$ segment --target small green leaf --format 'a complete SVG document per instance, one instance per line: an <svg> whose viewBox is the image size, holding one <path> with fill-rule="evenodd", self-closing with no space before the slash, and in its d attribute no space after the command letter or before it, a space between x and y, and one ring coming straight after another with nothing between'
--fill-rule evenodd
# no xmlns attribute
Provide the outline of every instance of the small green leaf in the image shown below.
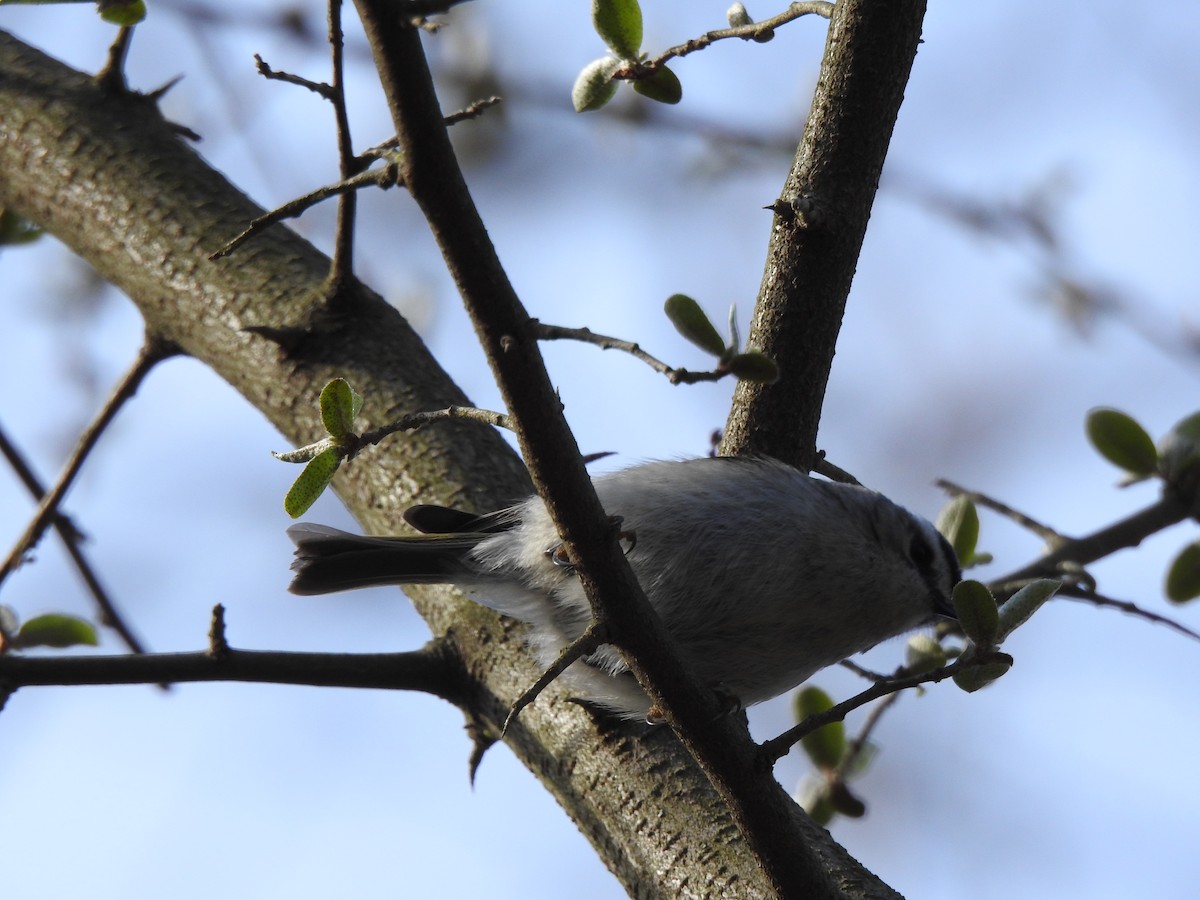
<svg viewBox="0 0 1200 900"><path fill-rule="evenodd" d="M336 378L327 383L321 391L319 403L322 422L327 432L336 440L341 440L353 433L354 420L362 404L362 398L355 393L347 381L342 378Z"/></svg>
<svg viewBox="0 0 1200 900"><path fill-rule="evenodd" d="M595 31L615 54L622 59L635 59L639 54L643 37L643 26L642 13L638 0L592 0L592 14Z"/></svg>
<svg viewBox="0 0 1200 900"><path fill-rule="evenodd" d="M734 355L726 362L724 367L738 378L745 381L766 384L773 384L779 380L780 375L778 366L772 359L759 351L749 351L744 353Z"/></svg>
<svg viewBox="0 0 1200 900"><path fill-rule="evenodd" d="M1200 542L1194 542L1184 547L1169 568L1165 587L1167 599L1175 603L1184 603L1200 597Z"/></svg>
<svg viewBox="0 0 1200 900"><path fill-rule="evenodd" d="M91 623L78 617L62 614L46 614L34 618L24 623L13 637L12 643L14 647L23 648L42 646L61 648L82 645L95 646L99 643L97 631Z"/></svg>
<svg viewBox="0 0 1200 900"><path fill-rule="evenodd" d="M1156 471L1158 455L1152 440L1143 428L1133 418L1118 410L1107 408L1096 408L1089 411L1086 421L1087 436L1095 448L1106 460L1136 476L1143 477L1151 475Z"/></svg>
<svg viewBox="0 0 1200 900"><path fill-rule="evenodd" d="M588 64L580 73L572 89L572 104L576 112L584 112L597 110L607 104L617 92L618 86L612 79L612 74L622 67L621 61L610 57L604 57Z"/></svg>
<svg viewBox="0 0 1200 900"><path fill-rule="evenodd" d="M723 340L697 302L689 296L681 294L674 294L666 300L664 307L665 313L678 332L686 339L707 352L719 357L723 355L726 348Z"/></svg>
<svg viewBox="0 0 1200 900"><path fill-rule="evenodd" d="M101 18L108 23L123 26L132 26L144 20L147 13L147 9L143 0L99 0L99 10Z"/></svg>
<svg viewBox="0 0 1200 900"><path fill-rule="evenodd" d="M932 671L946 665L948 660L947 654L939 642L928 634L917 634L908 639L906 650L906 668L915 674Z"/></svg>
<svg viewBox="0 0 1200 900"><path fill-rule="evenodd" d="M286 495L284 503L285 511L294 519L307 511L329 484L341 463L343 456L342 451L335 447L331 447L309 461Z"/></svg>
<svg viewBox="0 0 1200 900"><path fill-rule="evenodd" d="M999 613L995 599L986 586L975 580L965 580L954 586L952 600L956 616L965 635L978 647L992 647L996 642L999 625Z"/></svg>
<svg viewBox="0 0 1200 900"><path fill-rule="evenodd" d="M977 558L975 553L979 534L979 518L974 502L964 495L959 495L950 501L939 513L936 525L937 529L951 545L961 565L968 566Z"/></svg>
<svg viewBox="0 0 1200 900"><path fill-rule="evenodd" d="M979 690L1006 674L1013 664L1012 658L1006 654L996 654L986 662L964 668L953 675L953 681L961 689L969 693Z"/></svg>
<svg viewBox="0 0 1200 900"><path fill-rule="evenodd" d="M677 76L666 65L661 65L649 75L632 82L633 89L638 93L650 99L661 103L673 105L679 103L682 97L682 85Z"/></svg>
<svg viewBox="0 0 1200 900"><path fill-rule="evenodd" d="M847 749L844 722L833 722L815 730L801 739L802 746L814 764L820 768L829 769L836 767L844 757ZM802 721L812 715L825 712L834 705L829 695L819 688L810 686L797 693L794 699L794 711L798 721Z"/></svg>
<svg viewBox="0 0 1200 900"><path fill-rule="evenodd" d="M1021 588L999 608L999 626L996 643L1002 643L1018 627L1026 621L1061 588L1061 582L1053 579L1039 579Z"/></svg>

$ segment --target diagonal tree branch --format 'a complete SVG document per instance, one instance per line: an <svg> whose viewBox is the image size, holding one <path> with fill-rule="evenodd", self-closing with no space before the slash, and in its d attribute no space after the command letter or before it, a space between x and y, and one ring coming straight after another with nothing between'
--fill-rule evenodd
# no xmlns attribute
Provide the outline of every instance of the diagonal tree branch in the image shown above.
<svg viewBox="0 0 1200 900"><path fill-rule="evenodd" d="M759 297L747 342L780 363L781 378L772 385L739 382L720 452L731 455L753 449L810 471L816 460L816 434L838 334L886 154L920 38L926 3L922 0L876 3L865 0L843 0L835 6L815 97L792 167L778 200Z"/></svg>

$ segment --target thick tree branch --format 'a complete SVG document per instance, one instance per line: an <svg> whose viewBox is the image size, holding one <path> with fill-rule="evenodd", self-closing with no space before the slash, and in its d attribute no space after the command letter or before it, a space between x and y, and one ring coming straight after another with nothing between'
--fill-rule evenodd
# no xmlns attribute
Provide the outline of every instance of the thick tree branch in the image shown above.
<svg viewBox="0 0 1200 900"><path fill-rule="evenodd" d="M772 385L739 382L721 452L734 455L752 449L811 470L816 458L816 434L838 333L882 168L920 37L926 0L840 0L833 14L816 92L802 140L778 202L766 264L748 343L780 363L782 377Z"/></svg>
<svg viewBox="0 0 1200 900"><path fill-rule="evenodd" d="M220 653L205 652L155 653L138 655L44 656L0 655L0 683L9 689L29 686L147 684L193 682L238 682L419 691L436 696L463 707L471 700L471 686L450 642L435 639L419 650L399 653L347 654L259 651L229 648Z"/></svg>

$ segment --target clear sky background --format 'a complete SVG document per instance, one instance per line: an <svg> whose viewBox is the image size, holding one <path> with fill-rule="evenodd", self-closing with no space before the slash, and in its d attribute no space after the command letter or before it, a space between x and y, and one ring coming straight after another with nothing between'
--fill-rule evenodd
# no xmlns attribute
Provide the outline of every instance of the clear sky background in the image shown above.
<svg viewBox="0 0 1200 900"><path fill-rule="evenodd" d="M1153 501L1153 487L1114 488L1119 475L1085 446L1082 421L1092 405L1129 410L1157 435L1200 406L1197 283L1200 16L1192 3L1166 0L1150 15L1111 0L1037 5L934 0L865 245L830 385L820 443L834 461L914 510L933 517L944 501L931 482L941 476L987 492L1072 535L1089 532ZM427 696L270 686L183 685L166 694L149 687L21 690L0 715L0 831L6 895L14 898L271 896L613 898L623 894L567 818L502 746L487 754L473 790L467 780L468 741L457 711ZM503 111L455 129L478 203L523 300L539 319L631 338L678 366L705 364L662 318L661 301L674 291L692 294L720 321L734 302L745 326L758 286L770 217L790 156L710 139L718 128L796 142L817 68L826 26L815 18L791 24L768 46L728 42L676 63L686 99L635 127L608 113L577 117L568 108L574 73L604 50L589 27L587 2L467 3L428 47L444 69L498 75ZM1163 627L1067 600L1048 607L1007 645L1017 664L1004 680L973 696L946 684L904 699L876 733L883 751L858 788L871 809L865 820L836 822L834 836L909 898L1181 898L1195 892L1199 645ZM290 552L281 500L295 471L268 456L285 444L241 398L198 363L174 359L156 370L97 450L65 508L91 536L90 556L139 633L158 651L202 648L213 603L226 604L232 644L261 649L388 651L418 647L428 632L397 590L308 599L286 595ZM257 77L251 55L315 80L328 77L321 4L296 4L319 39L308 43L266 24L282 5L214 5L203 22L189 3L157 2L132 43L130 82L147 91L184 74L165 102L167 114L205 136L199 151L260 204L271 207L335 178L332 116L312 94ZM140 319L112 289L90 292L86 270L50 239L1 259L0 421L48 481L140 343ZM546 356L583 449L618 453L607 465L702 454L727 413L731 385L674 388L630 358L581 346L548 345ZM365 199L357 273L406 312L477 405L500 402L434 248L406 194L395 191ZM1029 240L980 236L925 202L932 191L1002 206L1044 196L1062 240L1060 266L1110 299L1105 313L1073 325L1040 289L1048 261ZM0 9L0 26L77 67L98 68L113 32L86 5ZM1196 531L1183 525L1095 568L1102 590L1200 628L1197 609L1167 610L1160 585L1167 561ZM0 595L26 618L49 608L91 615L89 600L52 539ZM660 48L722 25L726 3L647 1L647 48ZM390 130L360 35L349 34L351 108L359 147L382 141ZM1006 571L1034 557L1039 542L989 515L982 542ZM15 540L32 507L13 479L0 473L0 542ZM751 710L752 732L764 740L791 724L786 698ZM328 249L333 208L311 211L294 227ZM494 89L445 84L447 110ZM860 685L837 669L815 679L839 697ZM332 497L306 518L354 527ZM868 655L867 664L889 669L904 650L897 640ZM806 772L795 753L776 768L789 788Z"/></svg>

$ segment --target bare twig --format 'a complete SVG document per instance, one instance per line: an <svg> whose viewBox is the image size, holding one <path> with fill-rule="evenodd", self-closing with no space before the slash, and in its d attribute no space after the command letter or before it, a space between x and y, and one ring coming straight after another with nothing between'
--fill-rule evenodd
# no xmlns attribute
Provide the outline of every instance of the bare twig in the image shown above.
<svg viewBox="0 0 1200 900"><path fill-rule="evenodd" d="M532 325L539 340L555 340L568 339L592 344L604 349L618 349L633 356L664 376L673 384L694 383L719 380L731 373L727 371L692 372L686 369L672 367L654 357L646 352L636 343L596 333L587 328L573 328L551 325L533 319Z"/></svg>
<svg viewBox="0 0 1200 900"><path fill-rule="evenodd" d="M775 29L803 16L813 14L829 19L832 15L834 3L821 0L806 0L806 2L792 2L786 11L768 19L750 24L711 31L673 47L654 57L617 70L613 77L636 79L659 67L672 58L679 58L706 48L717 41L735 38L746 40L761 40L769 36Z"/></svg>
<svg viewBox="0 0 1200 900"><path fill-rule="evenodd" d="M252 220L246 229L209 256L210 261L228 256L242 244L267 228L285 219L297 217L316 204L332 197L343 195L371 186L387 189L400 183L396 169L391 165L365 171L339 182L316 189Z"/></svg>
<svg viewBox="0 0 1200 900"><path fill-rule="evenodd" d="M36 545L57 514L59 505L95 444L121 408L135 393L144 378L156 364L178 352L174 345L154 336L147 336L135 362L116 387L92 423L85 429L63 471L53 488L44 495L28 527L18 540L0 568L0 584L20 565L25 555Z"/></svg>
<svg viewBox="0 0 1200 900"><path fill-rule="evenodd" d="M354 449L348 454L351 458L367 446L377 444L387 436L400 431L413 431L439 421L454 419L468 420L508 430L513 430L513 425L508 415L490 410L461 406L451 406L441 410L416 412L405 415L393 422L358 436Z"/></svg>
<svg viewBox="0 0 1200 900"><path fill-rule="evenodd" d="M334 109L340 169L343 182L361 173L370 166L368 161L354 154L344 90L344 39L341 22L342 0L328 0L329 43L331 51L331 67L332 73L329 99ZM341 287L352 277L357 198L354 192L348 191L340 193L335 228L335 240L329 280L329 297L334 298L341 297Z"/></svg>
<svg viewBox="0 0 1200 900"><path fill-rule="evenodd" d="M988 495L962 487L946 479L937 479L934 484L952 497L963 496L980 506L993 510L1042 538L1051 549L1060 547L1069 540L1052 528Z"/></svg>
<svg viewBox="0 0 1200 900"><path fill-rule="evenodd" d="M1090 603L1096 607L1110 609L1125 613L1152 623L1164 625L1189 638L1200 641L1199 633L1170 618L1145 609L1130 601L1119 600L1102 595L1093 590L1086 590L1079 588L1067 588L1060 593L1064 597Z"/></svg>
<svg viewBox="0 0 1200 900"><path fill-rule="evenodd" d="M535 700L539 694L563 673L572 664L596 651L607 639L607 630L602 622L594 622L582 634L563 649L554 661L529 688L520 695L513 703L501 729L501 735L507 733L509 727L523 709Z"/></svg>
<svg viewBox="0 0 1200 900"><path fill-rule="evenodd" d="M265 62L257 52L253 57L255 61L257 70L260 75L269 80L274 80L302 87L317 94L326 100L333 100L333 90L329 84L318 82L289 73L272 69L270 65Z"/></svg>
<svg viewBox="0 0 1200 900"><path fill-rule="evenodd" d="M100 610L100 620L102 624L113 629L133 653L145 653L146 649L127 624L117 610L115 604L82 549L82 535L71 519L60 511L56 510L52 519L52 523L63 542L67 552ZM45 489L36 475L4 431L0 427L0 452L10 464L26 488L39 503L45 497Z"/></svg>
<svg viewBox="0 0 1200 900"><path fill-rule="evenodd" d="M987 656L977 656L970 659L962 658L935 670L883 679L874 683L868 688L821 713L808 716L800 723L778 736L759 745L760 759L763 765L772 766L805 736L825 725L842 720L851 712L877 699L926 684L938 683L969 667L988 662Z"/></svg>

